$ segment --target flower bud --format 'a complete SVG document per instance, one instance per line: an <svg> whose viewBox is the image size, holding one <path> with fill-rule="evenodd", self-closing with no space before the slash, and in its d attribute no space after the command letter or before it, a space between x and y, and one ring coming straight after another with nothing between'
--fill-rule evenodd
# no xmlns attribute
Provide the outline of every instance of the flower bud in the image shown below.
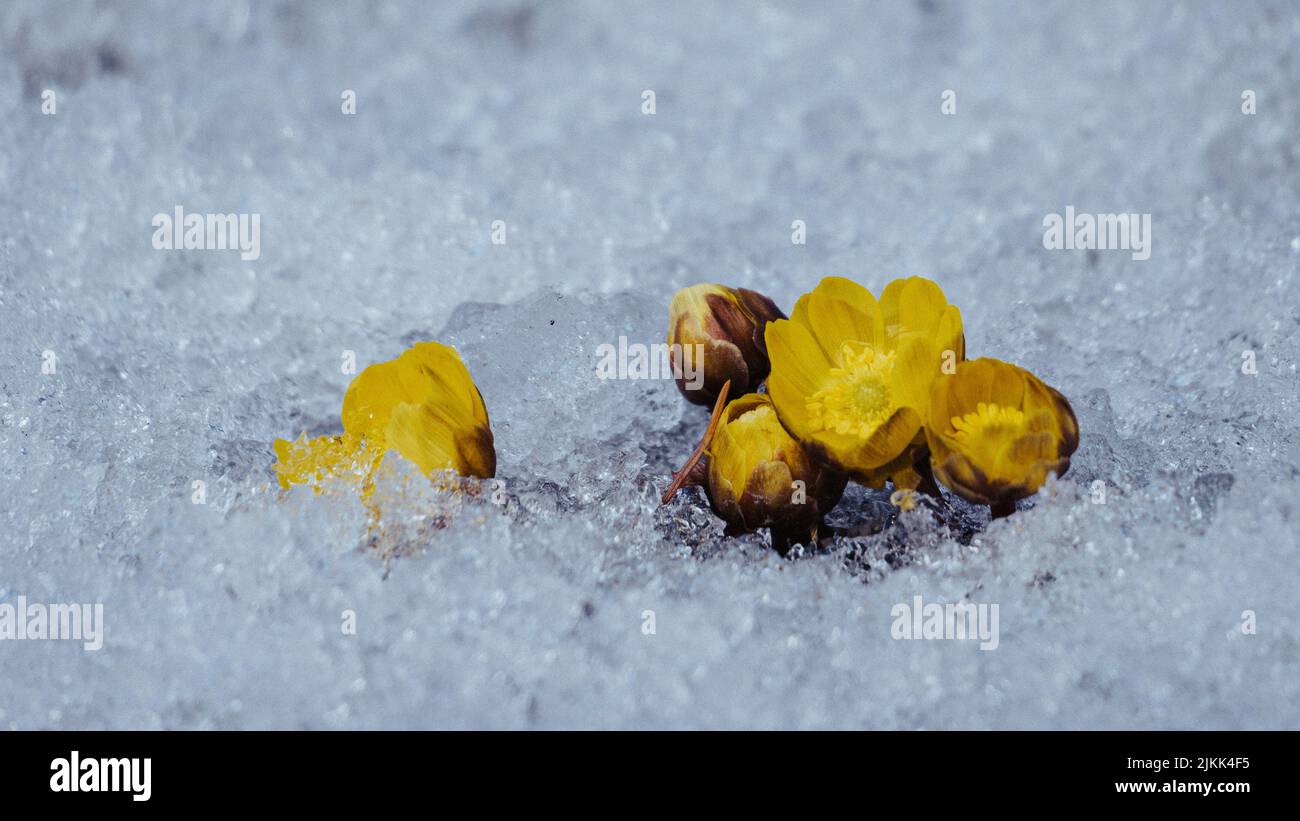
<svg viewBox="0 0 1300 821"><path fill-rule="evenodd" d="M679 389L687 400L695 404L709 406L713 404L725 382L730 381L735 393L756 391L770 371L765 338L766 323L786 317L769 298L752 290L712 284L698 284L678 291L671 302L668 338L670 357Z"/></svg>
<svg viewBox="0 0 1300 821"><path fill-rule="evenodd" d="M702 481L713 510L728 523L727 535L750 532L762 527L771 528L773 546L784 556L792 542L815 540L823 515L836 505L846 485L846 476L815 461L782 426L767 395L749 394L729 403L705 452L708 463Z"/></svg>

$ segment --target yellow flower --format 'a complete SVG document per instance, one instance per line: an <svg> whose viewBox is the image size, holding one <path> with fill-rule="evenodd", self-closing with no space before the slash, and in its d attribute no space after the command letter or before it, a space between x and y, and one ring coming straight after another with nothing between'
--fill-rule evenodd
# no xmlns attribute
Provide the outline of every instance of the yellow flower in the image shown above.
<svg viewBox="0 0 1300 821"><path fill-rule="evenodd" d="M304 483L317 484L327 476L350 476L363 482L363 494L373 492L372 477L388 450L394 450L417 465L426 474L449 469L466 476L488 478L495 475L495 450L487 412L480 394L456 350L435 342L417 343L395 359L366 367L351 383L345 395L342 408L343 435L306 439L305 434L293 442L278 438L273 445L278 458L275 468L281 487Z"/></svg>
<svg viewBox="0 0 1300 821"><path fill-rule="evenodd" d="M1078 444L1078 424L1067 399L1026 370L1000 360L983 358L961 363L954 374L938 379L933 386L930 426L927 433L934 472L943 483L967 500L991 506L996 517L1013 512L1015 502L1036 492L1051 471L1063 476Z"/></svg>
<svg viewBox="0 0 1300 821"><path fill-rule="evenodd" d="M888 283L879 301L863 286L842 277L828 277L798 300L790 319L772 322L765 332L772 368L767 387L782 424L818 458L849 473L857 481L878 488L892 475L910 475L916 450L924 443L923 429L929 418L930 385L947 364L950 370L964 358L964 338L960 313L934 282L916 276Z"/></svg>
<svg viewBox="0 0 1300 821"><path fill-rule="evenodd" d="M772 530L773 544L784 555L791 541L814 540L823 516L838 502L847 481L843 475L814 461L780 423L767 395L750 393L727 404L716 432L706 449L707 463L704 486L714 511L728 523L727 534L732 535L767 527Z"/></svg>
<svg viewBox="0 0 1300 821"><path fill-rule="evenodd" d="M737 392L755 391L768 375L769 368L764 331L767 323L785 316L770 299L752 290L712 284L699 284L677 291L671 303L668 336L671 358L678 386L687 401L706 406L714 403L724 382L730 381Z"/></svg>

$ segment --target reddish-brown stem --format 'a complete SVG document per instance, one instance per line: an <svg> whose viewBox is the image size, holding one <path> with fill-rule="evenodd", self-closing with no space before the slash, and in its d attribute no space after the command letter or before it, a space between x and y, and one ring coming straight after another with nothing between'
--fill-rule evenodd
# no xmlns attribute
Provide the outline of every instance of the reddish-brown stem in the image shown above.
<svg viewBox="0 0 1300 821"><path fill-rule="evenodd" d="M1006 517L1015 512L1015 502L999 502L990 506L991 518L994 519Z"/></svg>
<svg viewBox="0 0 1300 821"><path fill-rule="evenodd" d="M663 495L661 499L661 504L667 504L681 487L686 483L692 471L703 456L714 436L725 405L731 383L728 379L723 385L712 412L708 426L700 442L683 466L674 476L673 481Z"/></svg>

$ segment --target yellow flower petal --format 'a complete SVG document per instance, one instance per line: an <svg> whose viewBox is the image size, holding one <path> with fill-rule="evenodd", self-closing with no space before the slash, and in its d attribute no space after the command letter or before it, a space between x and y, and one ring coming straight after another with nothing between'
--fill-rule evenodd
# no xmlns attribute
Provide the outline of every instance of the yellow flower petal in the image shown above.
<svg viewBox="0 0 1300 821"><path fill-rule="evenodd" d="M392 409L385 435L386 445L416 464L426 474L449 469L461 470L456 454L455 435L452 428L439 419L429 406L410 403L403 403Z"/></svg>
<svg viewBox="0 0 1300 821"><path fill-rule="evenodd" d="M899 345L906 338L919 338L930 342L938 352L953 350L957 362L964 359L964 338L960 311L948 302L937 284L927 279L915 276L891 281L882 293L880 304L886 335L892 344Z"/></svg>
<svg viewBox="0 0 1300 821"><path fill-rule="evenodd" d="M913 276L894 280L887 284L881 295L880 304L886 332L891 339L909 333L932 337L948 304L943 292L935 283L927 279Z"/></svg>
<svg viewBox="0 0 1300 821"><path fill-rule="evenodd" d="M429 404L441 408L453 425L466 427L489 422L486 409L461 359L453 348L434 342L417 343L395 359L369 366L353 380L344 398L342 415L345 431L362 435L382 436L393 408L400 404Z"/></svg>
<svg viewBox="0 0 1300 821"><path fill-rule="evenodd" d="M805 312L807 325L830 360L834 361L843 343L847 341L861 342L879 348L884 342L884 331L879 304L866 288L850 280L840 277L825 277L810 295Z"/></svg>
<svg viewBox="0 0 1300 821"><path fill-rule="evenodd" d="M928 422L932 381L942 377L943 358L927 339L904 339L896 354L894 370L891 376L891 392L897 406L910 408L916 411L923 425Z"/></svg>
<svg viewBox="0 0 1300 821"><path fill-rule="evenodd" d="M814 394L831 366L809 329L792 320L779 320L767 325L766 342L773 370L767 381L768 392L781 411L782 422L797 436L803 439L811 430L804 397Z"/></svg>
<svg viewBox="0 0 1300 821"><path fill-rule="evenodd" d="M935 348L941 355L946 351L953 350L955 362L965 361L965 346L964 329L960 311L955 305L949 305L944 311L934 336L933 344Z"/></svg>
<svg viewBox="0 0 1300 821"><path fill-rule="evenodd" d="M881 475L886 476L912 463L909 448L922 428L920 413L913 409L905 407L897 410L864 442L858 443L856 447L849 451L850 457L846 467L856 479L860 476L870 477L873 482Z"/></svg>

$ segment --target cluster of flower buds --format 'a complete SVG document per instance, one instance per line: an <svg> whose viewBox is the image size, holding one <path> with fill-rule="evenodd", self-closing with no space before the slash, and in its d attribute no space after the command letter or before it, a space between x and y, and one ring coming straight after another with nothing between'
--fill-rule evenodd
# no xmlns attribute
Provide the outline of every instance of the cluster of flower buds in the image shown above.
<svg viewBox="0 0 1300 821"><path fill-rule="evenodd" d="M670 307L669 342L704 346L704 389L683 392L691 402L716 405L706 436L665 495L665 503L684 483L702 486L715 513L727 522L729 534L768 528L782 553L791 539L816 540L822 516L839 501L847 477L874 489L893 484L896 504L913 506L913 491L942 497L935 477L964 499L989 506L995 518L1013 512L1015 502L1036 492L1051 474L1063 475L1078 444L1077 422L1066 398L1020 367L992 359L966 360L962 317L934 282L918 277L893 280L878 299L856 281L830 276L797 301L788 319L769 298L748 290L715 285L696 285L678 292ZM739 386L740 397L728 403L726 386Z"/></svg>

